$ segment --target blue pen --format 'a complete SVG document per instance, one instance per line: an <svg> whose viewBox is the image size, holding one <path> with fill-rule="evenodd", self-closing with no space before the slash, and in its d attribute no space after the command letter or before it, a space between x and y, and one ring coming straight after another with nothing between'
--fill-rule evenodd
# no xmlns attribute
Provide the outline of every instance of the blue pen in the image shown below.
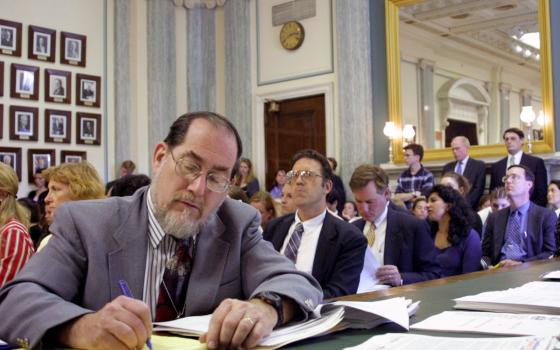
<svg viewBox="0 0 560 350"><path fill-rule="evenodd" d="M124 280L122 279L118 281L119 286L123 295L128 297L133 298L132 292L131 291L128 286L127 282ZM147 347L151 350L153 350L153 347L150 338L148 338L146 342Z"/></svg>

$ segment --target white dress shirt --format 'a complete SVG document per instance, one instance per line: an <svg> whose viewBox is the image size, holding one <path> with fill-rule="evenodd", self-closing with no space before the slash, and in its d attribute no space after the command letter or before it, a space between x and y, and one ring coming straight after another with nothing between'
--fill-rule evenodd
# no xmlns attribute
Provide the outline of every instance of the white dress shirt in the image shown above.
<svg viewBox="0 0 560 350"><path fill-rule="evenodd" d="M387 223L388 202L384 210L374 222L376 228L375 231L375 240L372 246L368 248L373 254L376 260L380 265L384 265L384 250L386 233ZM363 232L365 236L369 230L371 226L371 222L366 221Z"/></svg>
<svg viewBox="0 0 560 350"><path fill-rule="evenodd" d="M284 254L286 248L294 231L297 224L301 222L303 224L304 230L298 250L295 266L300 271L306 272L310 274L312 273L313 265L316 251L320 234L327 210L325 209L322 213L315 217L302 222L299 218L298 213L300 211L296 211L295 215L295 219L291 226L285 239L280 253Z"/></svg>

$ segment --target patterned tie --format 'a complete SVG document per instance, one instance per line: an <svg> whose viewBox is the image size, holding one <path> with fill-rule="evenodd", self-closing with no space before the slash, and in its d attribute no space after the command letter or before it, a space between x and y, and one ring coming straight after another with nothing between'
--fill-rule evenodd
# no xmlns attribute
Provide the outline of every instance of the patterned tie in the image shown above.
<svg viewBox="0 0 560 350"><path fill-rule="evenodd" d="M523 246L524 246L522 234L521 229L521 213L517 210L513 210L508 221L509 225L509 229L506 233L506 238L504 246L502 252L505 256L508 259L520 261L526 255Z"/></svg>
<svg viewBox="0 0 560 350"><path fill-rule="evenodd" d="M195 245L192 237L186 240L177 241L177 247L174 256L167 262L166 267L161 285L156 307L156 321L163 321L172 320L183 316L188 282L192 266L192 261Z"/></svg>
<svg viewBox="0 0 560 350"><path fill-rule="evenodd" d="M300 221L296 226L285 249L284 255L293 262L296 263L297 255L301 240L304 230L302 223Z"/></svg>
<svg viewBox="0 0 560 350"><path fill-rule="evenodd" d="M463 172L462 161L458 161L457 164L456 169L456 173L461 174L459 175L463 175Z"/></svg>
<svg viewBox="0 0 560 350"><path fill-rule="evenodd" d="M370 247L374 244L376 236L376 228L374 223L371 223L370 227L366 234L366 237L368 242L368 246Z"/></svg>

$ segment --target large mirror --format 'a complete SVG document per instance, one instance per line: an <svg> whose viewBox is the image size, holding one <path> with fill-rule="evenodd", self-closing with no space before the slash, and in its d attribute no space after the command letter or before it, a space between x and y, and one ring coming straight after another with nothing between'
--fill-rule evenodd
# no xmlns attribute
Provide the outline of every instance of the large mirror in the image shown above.
<svg viewBox="0 0 560 350"><path fill-rule="evenodd" d="M389 98L389 119L401 128L406 124L411 124L416 132L414 141L426 147L425 160L451 160L450 141L456 135L466 135L472 143L471 155L475 157L491 157L506 154L501 139L502 131L512 126L521 127L531 141L533 153L553 152L553 124L548 0L386 0L387 66ZM530 125L521 121L520 116L523 106L531 106L535 119ZM392 140L393 149L400 150L406 140L399 137ZM402 152L395 152L395 161L403 162Z"/></svg>

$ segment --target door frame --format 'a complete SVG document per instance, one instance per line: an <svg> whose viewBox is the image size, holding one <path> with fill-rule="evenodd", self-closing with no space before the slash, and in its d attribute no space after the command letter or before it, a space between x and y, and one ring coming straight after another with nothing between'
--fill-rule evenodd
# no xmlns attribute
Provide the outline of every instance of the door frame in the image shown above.
<svg viewBox="0 0 560 350"><path fill-rule="evenodd" d="M265 170L266 166L265 133L264 126L265 112L264 107L266 102L270 100L275 100L279 101L302 97L324 94L325 108L325 134L326 150L327 156L334 155L338 141L335 136L334 105L334 88L333 83L329 83L306 86L299 88L294 88L260 94L256 94L255 113L256 118L253 130L253 140L255 140L254 147L253 158L255 170L255 174L261 184L265 184L266 176Z"/></svg>

